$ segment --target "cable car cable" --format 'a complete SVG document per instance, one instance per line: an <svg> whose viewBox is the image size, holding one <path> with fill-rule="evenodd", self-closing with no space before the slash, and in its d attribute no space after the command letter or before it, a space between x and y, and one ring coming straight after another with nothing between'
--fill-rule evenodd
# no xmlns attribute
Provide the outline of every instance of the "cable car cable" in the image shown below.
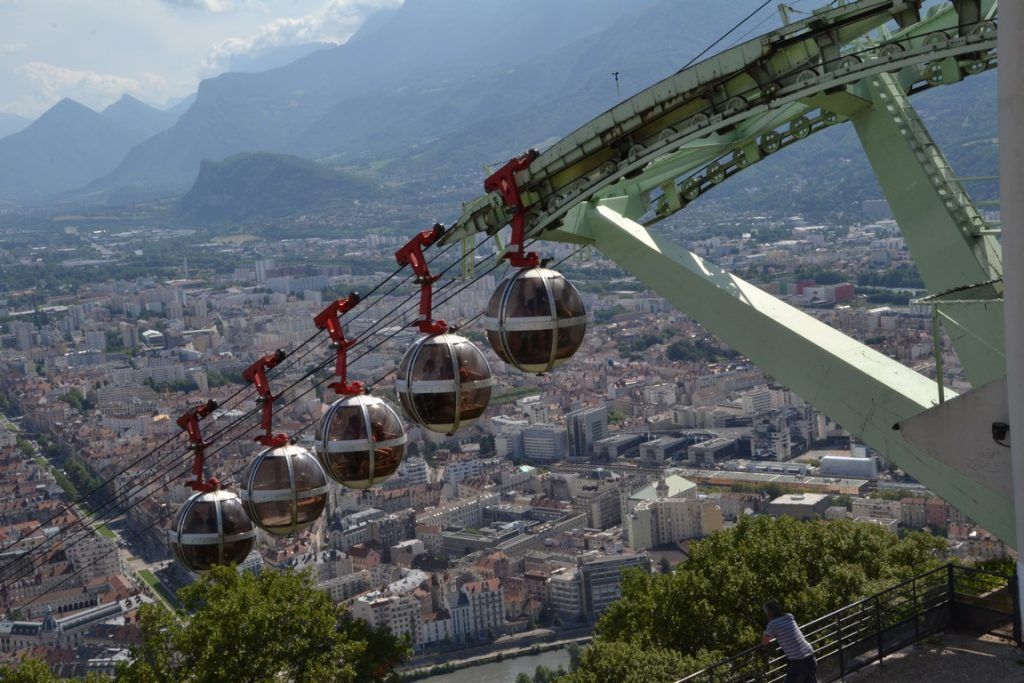
<svg viewBox="0 0 1024 683"><path fill-rule="evenodd" d="M94 531L87 523L90 517L80 516L77 521L44 543L33 547L26 553L8 563L0 568L0 573L9 566L24 559L26 554L40 553L46 550L56 548L47 548L51 541L55 543L62 540L66 543L66 549L79 542L74 538L77 534L68 535L70 530L81 523L84 527L78 531L86 531L85 536L91 536ZM84 500L110 483L126 471L152 456L161 448L171 443L178 436L175 435L120 470L99 485L79 500L73 502L34 529L33 532L47 523L72 510L75 505L81 504ZM254 409L233 421L214 434L209 437L211 441L218 436L225 433L243 420L253 415L259 409ZM141 485L133 488L148 487L153 481L168 475L175 469L177 465L172 465L152 476L150 480ZM116 496L111 496L105 504L100 504L97 508L92 510L93 515L106 514L108 507L116 507ZM371 289L367 296L371 295L396 276L402 269L398 268ZM314 349L310 349L276 374L282 374L292 368ZM320 334L319 329L291 352L290 357L297 351L308 344ZM398 283L387 292L379 297L376 303L381 301L411 277L407 276L403 281ZM323 363L312 372L308 373L290 386L285 391L290 389L324 367ZM167 460L175 456L184 455L186 451L173 451L164 455L160 460ZM226 403L234 399L248 388L247 384L223 401ZM430 260L435 261L449 251L454 245L450 244ZM446 268L443 273L449 270L475 251L475 248ZM371 327L379 327L381 322L385 322L388 316L403 304L399 304L381 319L378 323ZM223 445L226 446L238 440L240 435ZM353 320L357 319L365 312L364 308ZM122 496L129 495L129 492L122 492ZM16 581L23 577L16 577L11 581ZM33 566L31 573L35 571L37 567Z"/></svg>
<svg viewBox="0 0 1024 683"><path fill-rule="evenodd" d="M70 512L74 512L76 506L82 505L91 497L113 482L120 476L129 470L138 466L148 458L156 455L158 451L169 445L181 436L179 432L174 434L159 444L104 479L90 490L64 506L48 518L40 522L31 530L25 533L22 537L28 537L43 528L51 522ZM223 406L251 387L245 384L227 398L222 401ZM98 508L103 508L107 502L117 497L111 495L107 500L97 506L90 506L93 516L99 516ZM0 576L2 576L7 568L13 564L23 559L24 555L0 566ZM71 528L87 517L79 514L77 522L61 530L61 534L68 533ZM319 330L317 334L313 335L297 347L296 351L306 345L319 334ZM162 461L177 453L173 452L163 456ZM36 545L32 550L40 547ZM211 439L217 436L212 434Z"/></svg>
<svg viewBox="0 0 1024 683"><path fill-rule="evenodd" d="M407 302L416 294L414 293L403 302L394 307L374 325L363 336L364 339L368 335L373 328L380 327L382 323L391 322L388 318L393 313L403 306L402 305ZM446 273L463 261L466 258L472 255L480 245L480 243L478 243L468 252L444 269L441 273L442 275ZM243 420L255 413L258 409L254 409L233 421L220 430L217 434L222 434L231 429ZM149 481L145 482L142 486L147 487L156 480L168 475L175 469L176 465L171 465L170 467L166 468L162 471L157 472ZM450 296L444 299L441 303L449 300L467 287L473 284L483 276L492 271L495 268L491 268L480 276L477 277L462 287ZM288 387L285 392L289 390L306 379L311 375L323 368L328 363L323 363L312 371L308 372L301 378ZM214 453L230 445L242 437L246 432L250 431L254 427L250 427L215 450ZM59 534L52 538L61 540L66 542L65 550L75 544L76 544L76 541L70 541L66 536L66 529L64 532L65 536L63 537ZM399 272L396 270L371 290L371 294L375 292ZM286 405L290 405L303 396L311 390L319 387L327 379L319 381L310 389L290 401ZM371 352L397 334L397 331L377 344L373 348L369 349L359 356L361 357ZM437 253L431 261L435 261L446 253L454 244L450 244L438 254ZM300 358L293 362L286 368L282 369L279 374L283 374L283 372L292 367L309 353L309 350L300 357ZM319 332L313 335L297 347L296 351L309 343L316 337ZM228 401L232 400L245 390L246 387L242 387L226 400ZM387 293L383 295L378 299L378 303L386 296L392 292L403 283L399 283ZM37 552L42 550L41 546L37 546L28 552ZM153 454L155 450L148 453L138 460L140 461ZM180 454L173 452L164 456L164 459ZM90 526L85 529L90 537L93 532L93 530ZM439 290L443 289L455 281L448 281ZM162 488L171 482L167 481L158 488ZM114 502L116 499L112 496L109 502ZM97 488L102 488L102 486L110 482L106 482L98 487ZM78 521L84 521L83 517ZM34 566L32 571L34 574L35 568ZM308 428L308 424L303 430ZM166 442L170 443L171 439ZM136 488L142 488L137 486ZM102 512L105 514L105 510Z"/></svg>
<svg viewBox="0 0 1024 683"><path fill-rule="evenodd" d="M692 65L704 55L712 49L732 33L772 2L772 0L766 0L762 4L746 16L746 17L736 24L694 57L689 60L680 70L684 70Z"/></svg>
<svg viewBox="0 0 1024 683"><path fill-rule="evenodd" d="M149 530L162 523L167 519L171 517L173 513L169 511L150 524L134 532L125 542L134 541L141 537ZM60 582L54 589L58 588L77 578L80 572L88 568L106 556L101 555L81 568L73 568L72 574L68 577ZM295 402L311 391L324 384L329 378L325 378L320 380L304 391L287 402L282 406L284 407ZM210 454L211 456L233 442L237 440L258 426L254 424L226 443L219 445L215 451ZM247 463L229 473L224 477L224 481L230 480L244 472L249 465L248 461ZM393 333L383 340L360 355L365 355L372 352L377 348L399 332L400 329ZM315 419L297 430L293 433L293 437L303 432L316 423ZM46 594L44 592L21 607L27 607L37 602ZM473 280L458 291L449 296L450 299L458 295L462 290L471 285L478 279ZM502 264L497 264L483 273L484 274L495 268ZM160 486L161 489L169 483L169 481ZM116 547L113 552L119 552ZM46 593L52 592L52 589Z"/></svg>
<svg viewBox="0 0 1024 683"><path fill-rule="evenodd" d="M168 475L177 467L173 465L161 472L157 472L157 474L153 475L149 481L145 482L142 486L148 486L163 477ZM224 433L246 418L258 411L254 409L245 415L237 419L222 429L219 433ZM292 384L285 391L289 390L298 384L302 382L311 375L323 368L328 363L323 363L312 371L307 372L305 376ZM246 433L252 430L254 426L247 429L226 443L219 446L214 452L215 453L219 451L238 440ZM401 330L400 329L393 333L371 348L366 350L360 357L361 357L371 352L384 343L385 343L396 335ZM310 389L289 401L286 405L290 405L310 391L322 385L326 378L318 382ZM445 299L444 301L450 300L452 298L468 286L475 283L480 278L478 277L471 282L466 284L457 291ZM372 327L379 327L383 324L387 324L393 321L395 319L388 320L389 315L386 315ZM65 538L60 540L66 541L68 548L75 544L75 541ZM452 264L442 272L446 272L459 263L462 259L460 259ZM391 310L393 312L402 306L402 304L400 304ZM91 535L92 531L91 526L87 530L88 535ZM161 485L158 490L171 482L169 481ZM445 282L445 286L449 286L454 281ZM415 293L409 297L407 297L406 302L415 295ZM469 256L475 249L466 254L465 256ZM407 309L406 313L411 312L411 309ZM369 332L363 336L368 336ZM490 268L487 272L494 269ZM447 247L442 253L447 250Z"/></svg>
<svg viewBox="0 0 1024 683"><path fill-rule="evenodd" d="M29 536L65 514L74 511L75 506L82 505L90 497L112 483L120 476L143 462L171 443L181 435L176 433L108 477L86 493L81 495L32 529L25 536ZM280 368L276 374L284 374L309 354L313 349L308 350L296 359L293 355L321 334L318 330L289 353L289 357L295 359L286 366ZM404 268L397 268L377 284L367 293L366 298L372 295L401 272ZM76 521L48 540L66 537L75 526L88 520L88 516L80 515ZM256 411L251 411L209 436L211 441L230 429L238 422L252 415ZM226 409L228 403L252 387L247 383L221 402L221 407ZM92 516L98 516L109 511L104 509L110 501L116 501L116 496L110 496L108 500L91 509ZM0 576L11 565L22 560L26 555L22 555L0 566ZM381 301L411 277L407 276L404 280L379 297L376 303ZM48 544L44 543L33 547L28 553L43 551ZM433 261L443 255L454 245L449 245L434 257ZM176 451L166 454L160 459L165 461L180 452ZM180 451L181 456L188 451ZM89 526L90 536L93 529ZM122 492L123 497L129 492Z"/></svg>

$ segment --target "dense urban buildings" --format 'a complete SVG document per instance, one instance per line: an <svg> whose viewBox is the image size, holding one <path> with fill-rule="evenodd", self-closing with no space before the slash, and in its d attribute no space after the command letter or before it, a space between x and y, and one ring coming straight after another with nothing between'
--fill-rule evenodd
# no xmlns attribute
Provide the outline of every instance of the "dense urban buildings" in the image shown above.
<svg viewBox="0 0 1024 683"><path fill-rule="evenodd" d="M361 619L408 637L419 652L486 641L541 626L557 629L592 623L617 597L623 570L657 571L678 560L691 542L728 527L742 515L765 514L811 519L853 518L892 529L929 529L948 538L956 555L981 560L1005 556L1005 545L904 475L837 425L626 277L607 287L611 263L598 258L566 269L582 291L591 323L583 347L566 368L538 378L507 367L481 342L497 380L490 409L472 426L449 437L410 426L407 453L395 476L369 490L332 489L327 513L303 533L282 539L260 532L256 549L241 568L254 571L313 570L319 587ZM212 398L221 403L208 429L225 431L208 470L232 487L259 446L239 435L253 403L237 400L242 370L262 354L298 346L316 332L311 319L337 293L370 286L386 274L353 268L359 258L394 249L398 241L382 234L359 238L210 244L234 265L228 270L193 271L176 279L138 278L85 283L72 295L52 297L29 309L7 304L0 342L5 421L0 440L5 505L0 506L5 620L0 621L0 652L11 655L38 647L84 671L124 657L139 634L131 616L141 603L161 599L194 578L171 562L166 532L173 512L187 497L188 456L174 420L189 407ZM819 285L794 271L873 268L906 263L907 251L890 222L827 227L780 222L775 227L792 238L766 245L745 232L694 240L687 246L737 269L769 274L760 284L818 317L927 372L934 367L930 317L912 305L874 305L851 284ZM350 329L369 340L351 352L350 376L370 382L392 370L415 334L385 316L400 301L398 293L368 300ZM275 412L275 427L311 447L311 428L334 398L302 378L306 365L285 363L271 378L275 389L295 383L286 406ZM482 310L496 282L488 275L438 310L448 320L469 320ZM160 234L99 232L89 239L114 253L134 250ZM105 512L92 522L67 502L103 483L91 500ZM959 383L956 358L944 357L947 382ZM835 250L818 251L825 232L840 236ZM327 348L315 347L309 361L330 357ZM179 447L150 454L169 438ZM2 259L23 258L0 248Z"/></svg>

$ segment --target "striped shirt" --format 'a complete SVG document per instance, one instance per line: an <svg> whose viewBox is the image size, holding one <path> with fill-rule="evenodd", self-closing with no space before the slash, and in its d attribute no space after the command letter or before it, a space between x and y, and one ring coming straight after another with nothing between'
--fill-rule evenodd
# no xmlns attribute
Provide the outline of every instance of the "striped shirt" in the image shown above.
<svg viewBox="0 0 1024 683"><path fill-rule="evenodd" d="M787 614L770 620L765 630L765 634L776 639L788 660L794 661L813 656L813 650L799 629L792 614Z"/></svg>

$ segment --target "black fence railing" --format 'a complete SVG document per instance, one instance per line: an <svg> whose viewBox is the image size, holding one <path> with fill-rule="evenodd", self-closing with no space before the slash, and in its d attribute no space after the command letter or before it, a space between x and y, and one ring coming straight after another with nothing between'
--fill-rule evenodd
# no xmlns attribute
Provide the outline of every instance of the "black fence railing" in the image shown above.
<svg viewBox="0 0 1024 683"><path fill-rule="evenodd" d="M835 681L874 662L882 662L885 656L942 631L999 635L1021 646L1016 578L978 569L949 564L918 576L803 625L800 629L815 651L819 681ZM678 683L772 683L785 679L786 660L776 645L767 648L755 646L681 679Z"/></svg>

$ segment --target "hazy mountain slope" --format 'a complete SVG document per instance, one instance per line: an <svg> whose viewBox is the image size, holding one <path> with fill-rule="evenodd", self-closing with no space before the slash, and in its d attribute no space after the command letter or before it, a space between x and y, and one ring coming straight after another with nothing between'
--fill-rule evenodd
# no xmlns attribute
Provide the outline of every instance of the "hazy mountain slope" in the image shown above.
<svg viewBox="0 0 1024 683"><path fill-rule="evenodd" d="M835 211L859 211L862 200L884 198L881 189L860 144L852 124L846 123L818 134L780 151L707 194L702 201L724 201L741 208L759 211L788 212L822 215ZM998 176L996 89L996 74L991 72L969 78L963 82L930 90L912 97L912 102L933 137L958 176ZM996 199L998 184L993 182L968 182L963 185L976 199Z"/></svg>
<svg viewBox="0 0 1024 683"><path fill-rule="evenodd" d="M20 131L27 127L32 122L28 119L14 114L0 112L0 139L12 134Z"/></svg>
<svg viewBox="0 0 1024 683"><path fill-rule="evenodd" d="M357 30L355 34L351 36L347 42L351 45L352 43L362 41L375 35L378 30L386 26L391 19L400 9L401 5L391 7L383 7L373 12L367 16Z"/></svg>
<svg viewBox="0 0 1024 683"><path fill-rule="evenodd" d="M627 44L621 51L603 40L593 54L580 55L576 83L566 87L563 96L495 118L481 119L425 145L387 167L395 177L427 178L438 173L477 174L482 163L504 160L532 146L542 148L615 103L614 83L602 80L615 64L629 64L619 68L623 98L677 69L666 64L660 65L652 58L674 54L669 49L629 52L630 27L622 25L614 32ZM700 202L726 202L732 210L786 212L820 215L836 211L859 211L862 200L882 198L882 192L850 123L825 131L775 154L704 196ZM991 72L950 86L936 88L914 96L912 101L959 176L989 176L998 174L995 72ZM971 182L964 185L978 200L996 197L996 182ZM670 63L683 65L686 55L680 45L680 56ZM642 31L647 21L637 20L635 30ZM672 45L671 36L665 36L665 45ZM603 68L590 60L603 60Z"/></svg>
<svg viewBox="0 0 1024 683"><path fill-rule="evenodd" d="M686 57L694 54L707 43L671 27L689 23L702 26L709 36L724 30L734 19L733 12L710 0L693 0L686 2L637 3L599 31L579 34L570 44L543 43L532 53L518 53L520 61L495 69L466 74L465 78L439 78L367 97L341 99L329 113L295 139L292 149L301 154L326 156L338 161L365 160L383 157L429 159L431 163L449 164L448 154L463 156L477 151L475 146L453 145L452 133L466 134L477 128L486 130L496 149L530 144L514 141L526 137L531 141L562 134L616 102L613 72L618 70L623 95L675 71ZM496 120L508 121L510 115L523 114L523 125L510 127L493 125ZM423 156L423 148L441 139L441 154ZM474 166L491 160L486 148ZM544 113L543 117L532 117L531 112ZM567 16L558 20L571 23Z"/></svg>
<svg viewBox="0 0 1024 683"><path fill-rule="evenodd" d="M31 199L72 189L114 169L137 138L125 135L119 125L73 100L63 99L24 130L0 140L0 198Z"/></svg>
<svg viewBox="0 0 1024 683"><path fill-rule="evenodd" d="M550 52L615 23L616 18L643 4L628 0L566 0L554 4L546 0L514 0L500 4L473 0L409 0L364 39L358 37L337 48L317 51L289 65L259 74L226 74L200 83L196 101L174 126L135 147L113 174L97 183L97 187L113 188L127 184L164 188L187 188L203 158L219 159L241 151L301 151L310 156L323 157L326 148L338 147L315 132L327 119L332 127L349 123L363 136L392 136L401 132L389 125L368 126L366 121L381 120L390 123L391 93L428 92L479 77L495 84L491 92L501 91L500 81L508 68ZM328 116L342 98L353 103L353 115ZM405 136L415 138L421 132L409 132Z"/></svg>
<svg viewBox="0 0 1024 683"><path fill-rule="evenodd" d="M528 148L555 141L620 101L612 72L618 72L621 100L678 71L687 61L735 23L738 11L713 0L697 0L686 3L664 0L624 16L611 28L515 68L503 83L490 83L484 79L459 86L450 99L463 107L476 106L456 127L397 163L390 171L417 174L433 167L459 171L477 168L484 163L505 159ZM699 38L677 28L682 25L700 26ZM496 99L503 105L489 108L488 104ZM428 127L429 121L419 120L419 127Z"/></svg>
<svg viewBox="0 0 1024 683"><path fill-rule="evenodd" d="M284 66L290 63L302 58L315 51L336 47L336 44L330 43L317 42L297 45L287 45L270 47L253 54L244 53L232 55L229 61L227 71L234 72L256 73Z"/></svg>
<svg viewBox="0 0 1024 683"><path fill-rule="evenodd" d="M341 171L335 170L298 157L265 153L238 154L222 161L203 161L195 184L178 202L175 209L177 216L192 223L209 225L223 222L238 223L252 219L261 220L288 215L299 209L307 213L350 205L353 201L371 199L379 194L379 188L374 184Z"/></svg>
<svg viewBox="0 0 1024 683"><path fill-rule="evenodd" d="M196 93L191 94L173 101L172 103L163 110L174 116L175 121L195 102L196 97Z"/></svg>
<svg viewBox="0 0 1024 683"><path fill-rule="evenodd" d="M109 106L101 112L102 116L120 127L126 135L130 137L132 144L136 144L173 124L179 115L172 110L161 110L144 103L126 93L116 102Z"/></svg>

